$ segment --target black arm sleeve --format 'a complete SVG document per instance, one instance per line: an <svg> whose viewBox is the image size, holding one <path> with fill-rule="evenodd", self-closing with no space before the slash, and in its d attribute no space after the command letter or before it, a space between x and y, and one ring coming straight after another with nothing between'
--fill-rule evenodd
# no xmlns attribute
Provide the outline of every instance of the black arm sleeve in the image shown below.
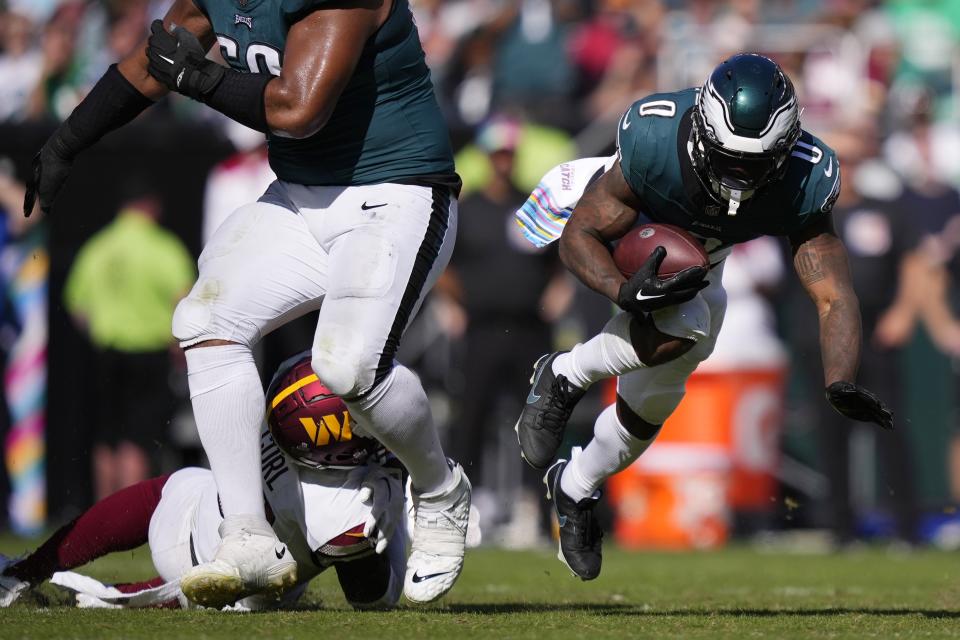
<svg viewBox="0 0 960 640"><path fill-rule="evenodd" d="M139 92L120 72L114 63L56 132L51 140L62 157L71 158L94 144L106 134L128 123L154 102Z"/></svg>
<svg viewBox="0 0 960 640"><path fill-rule="evenodd" d="M230 69L225 72L223 78L210 93L201 99L206 104L241 124L264 133L269 133L264 98L266 86L275 77L267 73L243 73Z"/></svg>

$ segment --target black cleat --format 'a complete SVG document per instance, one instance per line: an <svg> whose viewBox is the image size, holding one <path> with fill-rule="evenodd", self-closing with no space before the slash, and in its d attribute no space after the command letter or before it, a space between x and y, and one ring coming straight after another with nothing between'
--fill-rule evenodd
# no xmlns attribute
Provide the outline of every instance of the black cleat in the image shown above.
<svg viewBox="0 0 960 640"><path fill-rule="evenodd" d="M602 544L603 532L596 520L593 511L599 500L599 492L576 503L563 492L560 486L560 478L568 462L564 460L558 460L547 472L543 482L547 487L547 498L552 501L559 525L559 545L558 558L577 576L585 581L595 579L600 573L602 561Z"/></svg>
<svg viewBox="0 0 960 640"><path fill-rule="evenodd" d="M534 365L534 371L530 381L532 385L519 419L515 427L523 459L535 469L546 469L554 459L563 440L565 427L576 404L586 392L571 385L563 375L553 375L552 362L564 352L556 352L541 357Z"/></svg>

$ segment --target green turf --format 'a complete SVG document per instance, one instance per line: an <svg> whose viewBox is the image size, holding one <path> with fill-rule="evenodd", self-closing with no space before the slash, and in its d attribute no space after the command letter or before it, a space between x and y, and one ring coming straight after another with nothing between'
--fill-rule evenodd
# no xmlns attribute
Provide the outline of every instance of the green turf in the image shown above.
<svg viewBox="0 0 960 640"><path fill-rule="evenodd" d="M230 614L208 611L112 611L71 609L65 596L46 585L39 594L0 612L0 638L281 638L330 639L473 638L662 637L685 638L923 638L960 637L960 555L925 551L893 556L877 549L839 555L796 555L763 553L741 547L713 553L645 553L607 552L602 577L588 584L572 578L550 552L471 551L461 580L445 600L431 607L407 607L388 613L355 613L346 606L332 574L316 579L302 610L278 613ZM105 581L145 578L152 574L149 556L142 551L105 558L86 570ZM22 551L24 544L0 538L0 552Z"/></svg>

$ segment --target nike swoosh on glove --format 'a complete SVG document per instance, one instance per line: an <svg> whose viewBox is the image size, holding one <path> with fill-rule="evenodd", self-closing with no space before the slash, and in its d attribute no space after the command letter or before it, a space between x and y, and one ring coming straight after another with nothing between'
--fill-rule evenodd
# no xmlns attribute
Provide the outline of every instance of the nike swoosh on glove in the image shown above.
<svg viewBox="0 0 960 640"><path fill-rule="evenodd" d="M893 415L876 394L858 385L849 382L839 381L833 383L826 388L825 393L826 399L836 411L848 418L859 421L874 423L886 430L893 430Z"/></svg>
<svg viewBox="0 0 960 640"><path fill-rule="evenodd" d="M621 309L634 313L647 313L686 302L694 298L698 292L710 284L704 280L709 270L700 266L690 267L668 278L659 278L657 272L668 253L663 246L658 246L637 272L620 287L617 303Z"/></svg>
<svg viewBox="0 0 960 640"><path fill-rule="evenodd" d="M162 21L156 19L151 25L151 34L148 40L147 55L149 60L148 71L152 77L171 90L185 95L199 101L204 101L216 88L222 80L226 72L226 68L206 58L206 52L197 38L183 27L174 27L170 33L164 27Z"/></svg>

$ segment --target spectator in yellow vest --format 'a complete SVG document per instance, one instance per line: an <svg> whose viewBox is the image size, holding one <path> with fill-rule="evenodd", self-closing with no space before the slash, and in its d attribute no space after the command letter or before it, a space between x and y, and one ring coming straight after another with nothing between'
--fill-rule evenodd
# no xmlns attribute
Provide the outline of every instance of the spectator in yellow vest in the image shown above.
<svg viewBox="0 0 960 640"><path fill-rule="evenodd" d="M159 225L161 207L158 196L142 191L122 206L116 218L82 247L69 273L65 289L65 305L77 323L88 336L95 352L97 389L97 432L94 440L93 459L95 488L98 499L149 477L153 463L151 453L165 437L165 429L171 416L173 402L169 385L172 316L176 303L189 289L195 278L194 259L176 236Z"/></svg>

